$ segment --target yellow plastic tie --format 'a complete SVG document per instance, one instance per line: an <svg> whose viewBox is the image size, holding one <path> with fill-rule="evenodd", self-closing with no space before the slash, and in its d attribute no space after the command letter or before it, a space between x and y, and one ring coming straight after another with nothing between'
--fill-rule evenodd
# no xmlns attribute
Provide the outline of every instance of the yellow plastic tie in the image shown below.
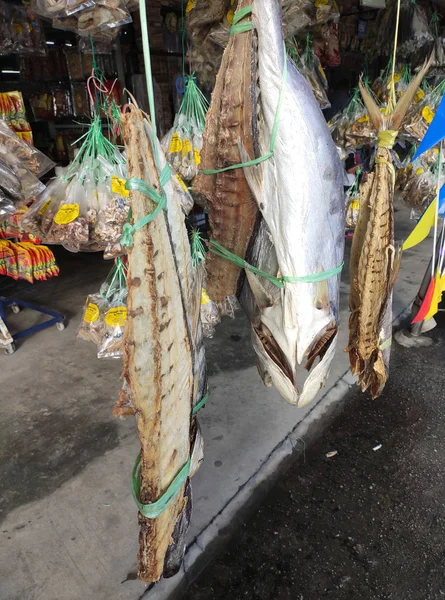
<svg viewBox="0 0 445 600"><path fill-rule="evenodd" d="M392 149L394 145L398 132L397 130L385 130L378 132L378 147L383 148Z"/></svg>

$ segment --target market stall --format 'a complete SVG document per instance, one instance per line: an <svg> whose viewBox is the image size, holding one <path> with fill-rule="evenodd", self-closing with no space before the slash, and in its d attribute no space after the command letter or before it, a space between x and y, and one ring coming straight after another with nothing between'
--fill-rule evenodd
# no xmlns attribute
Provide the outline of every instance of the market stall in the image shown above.
<svg viewBox="0 0 445 600"><path fill-rule="evenodd" d="M394 237L394 193L398 190L425 234L434 227L432 278L417 319L430 318L440 302L443 285L443 233L439 203L444 156L437 136L425 147L428 132L441 127L444 64L441 7L408 1L349 0L339 5L333 0L253 0L131 2L103 0L35 0L29 9L11 3L1 3L0 78L0 214L5 240L0 242L0 274L33 282L59 273L50 246L73 253L100 252L109 263L109 276L88 295L77 337L96 346L98 359L114 359L123 386L112 413L117 417L135 416L141 450L132 473L132 492L139 514L138 576L149 584L180 570L192 511L192 479L204 457L198 414L209 399L203 338L241 305L247 315L260 377L297 410L312 402L326 383L335 358L340 328L340 279L343 268L349 268L351 279L348 351L352 370L362 388L377 398L388 379L392 328L392 292L403 250ZM351 264L344 265L345 235L353 237Z"/></svg>

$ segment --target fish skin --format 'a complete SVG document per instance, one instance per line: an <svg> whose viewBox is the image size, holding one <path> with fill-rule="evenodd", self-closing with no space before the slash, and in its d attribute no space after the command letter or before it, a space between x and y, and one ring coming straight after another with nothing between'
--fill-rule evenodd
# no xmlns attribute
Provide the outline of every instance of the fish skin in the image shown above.
<svg viewBox="0 0 445 600"><path fill-rule="evenodd" d="M199 339L199 305L202 271L192 268L190 247L181 204L180 190L173 175L164 187L167 197L167 210L162 212L147 225L134 232L134 244L129 250L127 318L124 337L123 389L134 409L141 445L141 485L140 502L147 503L155 501L162 495L193 452L191 408L198 400L197 396L206 385L205 372L195 367L196 355L202 360L202 343ZM188 483L182 486L172 503L155 519L148 519L139 514L139 578L146 582L154 582L160 579L165 567L167 576L176 571L185 547L185 531L188 525L191 500ZM159 182L142 112L132 105L129 111L122 115L123 135L127 152L129 177L144 179L152 188L159 190ZM132 190L130 196L134 221L153 211L155 203L142 193ZM166 162L159 143L156 139L157 146L161 170ZM189 306L193 298L196 306Z"/></svg>
<svg viewBox="0 0 445 600"><path fill-rule="evenodd" d="M230 37L222 59L206 120L203 149L201 155L201 170L218 169L241 163L237 139L242 138L248 151L253 153L252 110L252 32L248 31ZM193 191L205 197L209 210L209 217L213 240L240 257L244 258L258 210L241 168L210 175L198 174L193 183ZM206 289L210 298L217 303L223 302L225 298L236 293L240 270L238 266L209 252L206 258ZM239 0L238 11L250 3L250 0Z"/></svg>
<svg viewBox="0 0 445 600"><path fill-rule="evenodd" d="M254 167L248 167L244 170L272 240L279 272L268 271L273 275L304 276L338 267L343 261L345 224L343 190L343 169L328 128L317 102L305 79L299 74L291 61L287 60L287 79L283 81L285 55L281 25L281 0L254 0L252 19L258 35L258 68L260 89L261 117L259 125L259 139L262 155L268 152L282 84L284 89L279 116L279 123L273 157ZM273 304L256 313L256 322L264 329L276 356L281 351L280 364L273 360L259 338L255 340L254 347L257 355L261 354L261 368L265 367L274 384L288 402L299 405L310 402L327 378L337 340L337 333L330 338L329 348L303 388L301 397L296 386L297 366L307 359L312 348L328 329L337 326L339 319L339 292L340 274L320 283L286 283ZM258 246L252 253L258 260L254 265L264 270L273 266ZM266 289L270 291L270 285L259 277ZM242 153L243 162L251 157L246 153ZM246 293L241 295L246 305ZM259 245L265 241L257 240Z"/></svg>

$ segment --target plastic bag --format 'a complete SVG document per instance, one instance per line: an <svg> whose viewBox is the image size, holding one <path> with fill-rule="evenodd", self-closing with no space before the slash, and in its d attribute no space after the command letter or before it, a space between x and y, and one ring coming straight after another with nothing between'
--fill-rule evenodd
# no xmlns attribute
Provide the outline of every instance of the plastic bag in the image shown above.
<svg viewBox="0 0 445 600"><path fill-rule="evenodd" d="M217 306L215 302L210 299L205 289L202 288L200 313L201 319L203 336L206 338L213 338L215 331L216 326L221 320L220 314Z"/></svg>
<svg viewBox="0 0 445 600"><path fill-rule="evenodd" d="M419 100L414 102L408 110L403 122L402 131L404 136L414 143L419 143L423 138L434 117L435 113L445 91L445 82L444 80L437 86L425 94L421 89L417 95Z"/></svg>
<svg viewBox="0 0 445 600"><path fill-rule="evenodd" d="M318 58L313 52L311 48L307 47L305 51L296 63L297 68L306 80L313 92L321 109L325 109L331 107L327 94L327 88L328 86L325 74ZM294 58L299 58L296 54Z"/></svg>
<svg viewBox="0 0 445 600"><path fill-rule="evenodd" d="M53 18L66 15L67 0L33 0L31 4L32 11L37 14L41 16L49 18Z"/></svg>
<svg viewBox="0 0 445 600"><path fill-rule="evenodd" d="M400 8L400 12L398 36L398 45L397 52L398 56L408 56L429 42L434 40L424 9L411 0L402 0ZM382 55L389 55L393 49L393 44L397 19L397 2L393 2L386 10L380 12L377 18L377 35L376 46L380 51Z"/></svg>
<svg viewBox="0 0 445 600"><path fill-rule="evenodd" d="M35 174L36 176L41 177L54 167L55 163L44 154L34 147L24 141L10 129L5 121L0 119L0 158L12 166L16 165L25 168Z"/></svg>
<svg viewBox="0 0 445 600"><path fill-rule="evenodd" d="M51 239L60 243L69 244L70 250L75 251L79 251L81 244L89 242L89 235L87 213L87 201L85 191L82 180L85 175L83 171L73 177L66 189L66 193L65 197L60 203L56 213L54 216L53 223L49 231L49 235Z"/></svg>
<svg viewBox="0 0 445 600"><path fill-rule="evenodd" d="M354 150L368 144L374 144L377 139L376 133L371 123L369 116L363 103L360 97L359 90L356 89L351 100L344 110L336 115L329 124L331 134L336 145L346 150Z"/></svg>
<svg viewBox="0 0 445 600"><path fill-rule="evenodd" d="M57 211L59 206L64 200L68 182L65 178L59 177L50 181L46 188L36 199L26 212L24 213L19 222L20 226L25 230L35 235L39 235L49 241L48 236L50 230L53 223L53 219Z"/></svg>
<svg viewBox="0 0 445 600"><path fill-rule="evenodd" d="M426 166L421 157L413 163L408 171L408 176L402 190L402 196L405 202L412 208L418 211L423 211L436 196L437 184L437 178Z"/></svg>
<svg viewBox="0 0 445 600"><path fill-rule="evenodd" d="M97 294L91 294L87 297L81 323L80 324L77 331L77 337L80 339L91 342L99 347L103 342L105 330L105 316L110 306L110 304L106 298L99 293Z"/></svg>

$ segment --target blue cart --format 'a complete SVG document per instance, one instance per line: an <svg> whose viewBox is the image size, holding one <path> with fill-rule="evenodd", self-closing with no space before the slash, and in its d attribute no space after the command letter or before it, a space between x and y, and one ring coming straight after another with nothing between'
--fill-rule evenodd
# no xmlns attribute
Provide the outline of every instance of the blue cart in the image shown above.
<svg viewBox="0 0 445 600"><path fill-rule="evenodd" d="M63 330L65 327L65 317L60 313L42 308L30 303L17 299L10 299L0 296L0 326L2 320L6 330L6 343L1 344L4 348L6 354L10 355L14 353L16 349L15 344L16 340L44 329L51 326L55 325L58 330ZM24 330L14 335L9 334L5 311L9 306L14 313L19 313L21 308L27 308L49 316L50 318L44 322Z"/></svg>

